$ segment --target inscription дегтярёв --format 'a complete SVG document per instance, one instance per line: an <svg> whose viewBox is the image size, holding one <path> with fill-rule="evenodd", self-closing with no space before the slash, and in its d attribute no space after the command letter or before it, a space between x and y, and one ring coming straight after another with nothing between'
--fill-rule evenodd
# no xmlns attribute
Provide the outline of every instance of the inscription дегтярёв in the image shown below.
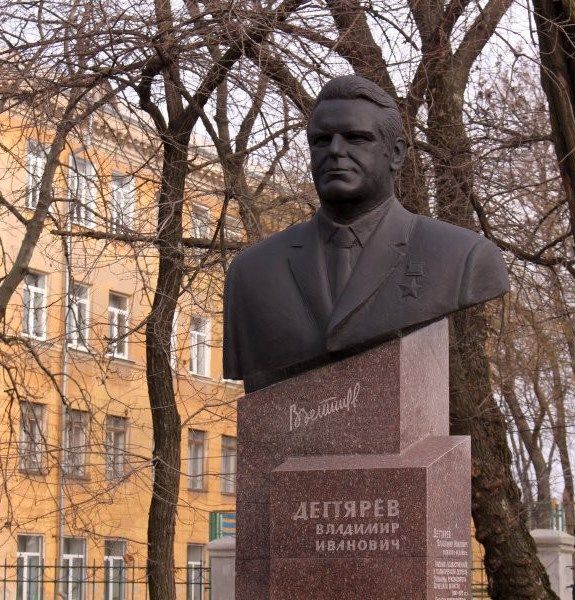
<svg viewBox="0 0 575 600"><path fill-rule="evenodd" d="M357 516L364 518L372 516L376 518L387 517L399 517L399 501L394 499L385 500L378 497L375 501L367 500L353 500L347 501L341 500L319 501L303 501L299 503L296 511L292 517L293 521L323 518L354 518ZM330 508L333 509L333 515L330 514ZM343 508L345 514L340 514Z"/></svg>

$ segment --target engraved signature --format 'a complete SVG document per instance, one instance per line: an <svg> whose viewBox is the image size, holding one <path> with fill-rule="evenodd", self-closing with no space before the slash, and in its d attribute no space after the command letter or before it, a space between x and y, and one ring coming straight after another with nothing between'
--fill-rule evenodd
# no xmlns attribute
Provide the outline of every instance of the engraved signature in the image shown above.
<svg viewBox="0 0 575 600"><path fill-rule="evenodd" d="M346 394L340 398L333 396L320 401L317 406L309 410L297 406L295 403L290 405L290 432L303 426L306 426L316 421L324 418L332 414L345 410L349 411L353 408L356 408L360 391L360 383L358 382L353 386L349 387Z"/></svg>

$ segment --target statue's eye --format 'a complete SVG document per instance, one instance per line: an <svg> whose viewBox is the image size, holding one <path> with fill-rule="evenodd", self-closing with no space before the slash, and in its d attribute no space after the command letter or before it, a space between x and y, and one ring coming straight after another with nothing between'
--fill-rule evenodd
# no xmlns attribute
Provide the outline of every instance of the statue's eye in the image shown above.
<svg viewBox="0 0 575 600"><path fill-rule="evenodd" d="M346 136L346 138L348 142L356 144L366 142L371 140L370 136L366 134L358 132L349 132Z"/></svg>
<svg viewBox="0 0 575 600"><path fill-rule="evenodd" d="M331 136L327 134L321 134L323 135L318 135L314 136L312 140L312 144L315 146L326 146L330 144L331 142Z"/></svg>

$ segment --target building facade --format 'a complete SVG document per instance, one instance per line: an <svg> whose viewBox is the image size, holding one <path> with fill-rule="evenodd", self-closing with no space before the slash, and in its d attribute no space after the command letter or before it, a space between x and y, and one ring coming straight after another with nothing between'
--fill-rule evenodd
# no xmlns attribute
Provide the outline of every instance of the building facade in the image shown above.
<svg viewBox="0 0 575 600"><path fill-rule="evenodd" d="M145 598L146 531L152 484L152 430L146 383L144 330L153 297L157 260L153 239L158 182L156 148L145 127L111 110L96 115L69 143L60 157L52 189L54 200L22 283L10 301L0 344L2 387L0 391L0 569L5 569L0 598L20 599L63 598L69 600ZM235 506L236 445L234 400L242 391L236 383L222 380L220 314L222 282L221 267L206 265L205 252L193 248L186 252L186 275L174 321L170 357L182 425L180 486L175 549L179 598L203 599L202 571L206 558L203 548L226 516L229 529ZM39 191L53 129L29 125L23 113L12 112L0 126L0 190L3 202L0 207L1 277L8 271L21 250L39 202ZM190 180L184 218L187 237L209 238L219 217L218 174L213 172Z"/></svg>

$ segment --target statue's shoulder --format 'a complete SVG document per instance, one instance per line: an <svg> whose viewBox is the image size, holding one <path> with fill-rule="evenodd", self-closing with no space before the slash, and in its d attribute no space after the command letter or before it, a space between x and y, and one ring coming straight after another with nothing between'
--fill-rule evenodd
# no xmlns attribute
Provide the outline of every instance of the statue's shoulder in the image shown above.
<svg viewBox="0 0 575 600"><path fill-rule="evenodd" d="M441 220L422 215L417 215L416 218L412 237L423 242L449 246L462 251L468 251L478 243L486 242L492 244L485 237L472 230Z"/></svg>
<svg viewBox="0 0 575 600"><path fill-rule="evenodd" d="M422 251L430 251L439 256L450 257L451 261L466 260L469 255L474 254L482 255L491 260L502 261L501 252L495 244L484 236L472 230L437 219L417 214L411 236L411 246Z"/></svg>
<svg viewBox="0 0 575 600"><path fill-rule="evenodd" d="M423 216L417 216L412 233L410 245L415 261L423 260L437 279L446 282L450 280L457 281L459 288L459 307L466 307L488 300L509 291L510 284L506 266L500 250L493 242L476 232L447 222Z"/></svg>

